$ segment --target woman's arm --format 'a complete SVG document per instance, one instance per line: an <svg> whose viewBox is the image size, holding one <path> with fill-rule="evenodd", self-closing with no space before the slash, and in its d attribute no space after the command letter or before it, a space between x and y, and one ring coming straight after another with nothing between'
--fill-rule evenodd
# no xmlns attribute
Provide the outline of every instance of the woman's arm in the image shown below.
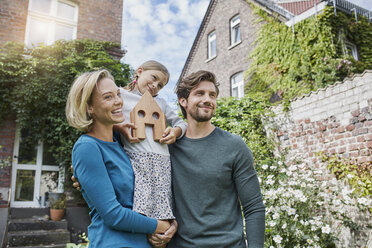
<svg viewBox="0 0 372 248"><path fill-rule="evenodd" d="M73 157L74 175L79 181L86 200L89 205L94 207L98 214L103 220L105 224L114 229L124 231L136 233L154 233L158 229L159 232L164 232L164 223L158 223L156 219L149 218L124 207L118 202L113 186L102 157L100 149L95 144L87 143L80 143L75 146L73 152Z"/></svg>

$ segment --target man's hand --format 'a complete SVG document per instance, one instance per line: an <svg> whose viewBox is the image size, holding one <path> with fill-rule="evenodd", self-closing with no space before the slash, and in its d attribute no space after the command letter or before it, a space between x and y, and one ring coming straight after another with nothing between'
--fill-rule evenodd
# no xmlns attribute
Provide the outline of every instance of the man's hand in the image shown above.
<svg viewBox="0 0 372 248"><path fill-rule="evenodd" d="M80 184L77 179L73 176L71 176L71 180L73 181L73 187L74 187L78 190L80 190ZM73 166L71 165L70 169L71 168L72 175L73 173Z"/></svg>
<svg viewBox="0 0 372 248"><path fill-rule="evenodd" d="M122 122L124 123L116 124L113 126L114 130L119 132L124 135L125 138L131 143L136 143L140 142L140 139L136 138L138 137L133 137L132 134L131 130L136 128L136 126L132 123L126 123Z"/></svg>
<svg viewBox="0 0 372 248"><path fill-rule="evenodd" d="M165 233L161 234L156 234L148 235L148 240L153 247L157 248L161 248L166 247L166 244L170 242L170 241L175 234L177 230L178 226L178 224L176 220L171 220L170 227Z"/></svg>
<svg viewBox="0 0 372 248"><path fill-rule="evenodd" d="M178 137L182 134L182 129L180 127L176 127L172 128L168 127L169 128L166 128L162 136L164 137L159 140L160 143L169 144L171 144L175 142Z"/></svg>

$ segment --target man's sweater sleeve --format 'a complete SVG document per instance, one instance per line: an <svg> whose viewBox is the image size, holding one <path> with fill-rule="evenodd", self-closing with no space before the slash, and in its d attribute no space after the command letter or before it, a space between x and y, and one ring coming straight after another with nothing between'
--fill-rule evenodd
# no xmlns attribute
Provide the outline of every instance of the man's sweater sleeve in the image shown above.
<svg viewBox="0 0 372 248"><path fill-rule="evenodd" d="M237 151L236 158L234 165L234 179L239 198L242 205L246 224L246 233L249 248L260 248L264 247L265 223L265 209L257 176L254 166L253 157L251 152L242 139L239 138L240 140L236 150Z"/></svg>
<svg viewBox="0 0 372 248"><path fill-rule="evenodd" d="M101 155L99 148L95 145L90 143L80 143L75 146L73 153L73 158L74 174L80 183L86 199L97 211L100 217L103 219L104 223L114 229L124 231L135 233L154 233L157 225L157 220L152 218L147 217L135 212L128 208L123 207L117 200L115 192Z"/></svg>

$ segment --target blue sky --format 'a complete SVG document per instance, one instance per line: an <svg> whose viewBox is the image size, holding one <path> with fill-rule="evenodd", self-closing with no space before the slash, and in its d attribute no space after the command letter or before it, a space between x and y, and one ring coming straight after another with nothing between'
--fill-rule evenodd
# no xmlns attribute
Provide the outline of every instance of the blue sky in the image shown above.
<svg viewBox="0 0 372 248"><path fill-rule="evenodd" d="M123 47L128 51L123 60L134 68L138 68L141 64L147 60L154 59L164 64L168 69L171 75L168 85L160 91L159 95L169 101L176 103L176 97L173 91L175 85L181 72L201 22L210 1L208 0L124 0L123 31Z"/></svg>
<svg viewBox="0 0 372 248"><path fill-rule="evenodd" d="M168 85L160 91L159 95L175 105L176 101L176 97L173 91L192 45L210 0L124 0L123 19L123 30L122 43L124 48L128 51L123 60L125 63L129 64L134 68L140 66L144 61L152 59L156 60L164 64L168 69L171 75ZM372 10L372 0L348 0L367 9Z"/></svg>

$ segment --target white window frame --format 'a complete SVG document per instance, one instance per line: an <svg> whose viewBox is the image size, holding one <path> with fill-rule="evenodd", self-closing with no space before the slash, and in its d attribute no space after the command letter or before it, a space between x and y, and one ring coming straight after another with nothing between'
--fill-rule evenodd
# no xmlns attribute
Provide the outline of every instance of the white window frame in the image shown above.
<svg viewBox="0 0 372 248"><path fill-rule="evenodd" d="M240 17L239 15L235 15L230 21L230 42L231 46L235 45L241 42L241 34L240 21ZM239 30L240 35L239 36L239 40L235 40L237 30Z"/></svg>
<svg viewBox="0 0 372 248"><path fill-rule="evenodd" d="M46 165L42 164L43 152L43 143L39 142L37 146L36 164L18 164L18 160L21 134L19 127L17 125L16 129L13 158L12 165L12 177L11 188L12 192L11 197L11 207L42 207L39 202L40 197L40 187L41 175L43 171L55 171L59 172L59 175L57 185L57 192L64 193L64 187L63 189L64 182L65 172L63 167L58 165ZM15 201L16 184L17 170L30 170L35 171L33 201Z"/></svg>
<svg viewBox="0 0 372 248"><path fill-rule="evenodd" d="M42 12L38 11L32 9L33 3L34 0L30 0L26 25L25 42L26 46L30 46L33 44L29 44L30 24L31 20L42 21L48 23L47 37L45 45L49 45L53 44L56 40L55 39L55 29L56 25L60 25L69 27L73 29L72 40L76 39L77 33L78 16L79 8L76 3L65 0L51 0L51 9L49 13ZM57 12L58 2L64 3L73 6L75 9L74 18L70 19L58 16L57 17ZM32 45L37 45L36 43Z"/></svg>
<svg viewBox="0 0 372 248"><path fill-rule="evenodd" d="M357 47L354 43L347 41L345 41L345 45L344 52L345 55L350 55L356 60L358 60L358 56ZM350 48L351 52L351 54L348 54L348 48Z"/></svg>
<svg viewBox="0 0 372 248"><path fill-rule="evenodd" d="M215 58L217 56L217 52L216 35L216 31L213 31L208 34L208 60ZM212 51L212 45L214 41L215 45L215 47L214 45L215 50L216 51ZM212 53L214 52L214 54Z"/></svg>
<svg viewBox="0 0 372 248"><path fill-rule="evenodd" d="M241 71L232 75L230 79L231 89L231 96L239 99L243 97L244 97L244 76L242 71ZM234 96L233 93L233 91L236 87L238 90L238 95ZM241 81L236 82L236 78L241 75Z"/></svg>

